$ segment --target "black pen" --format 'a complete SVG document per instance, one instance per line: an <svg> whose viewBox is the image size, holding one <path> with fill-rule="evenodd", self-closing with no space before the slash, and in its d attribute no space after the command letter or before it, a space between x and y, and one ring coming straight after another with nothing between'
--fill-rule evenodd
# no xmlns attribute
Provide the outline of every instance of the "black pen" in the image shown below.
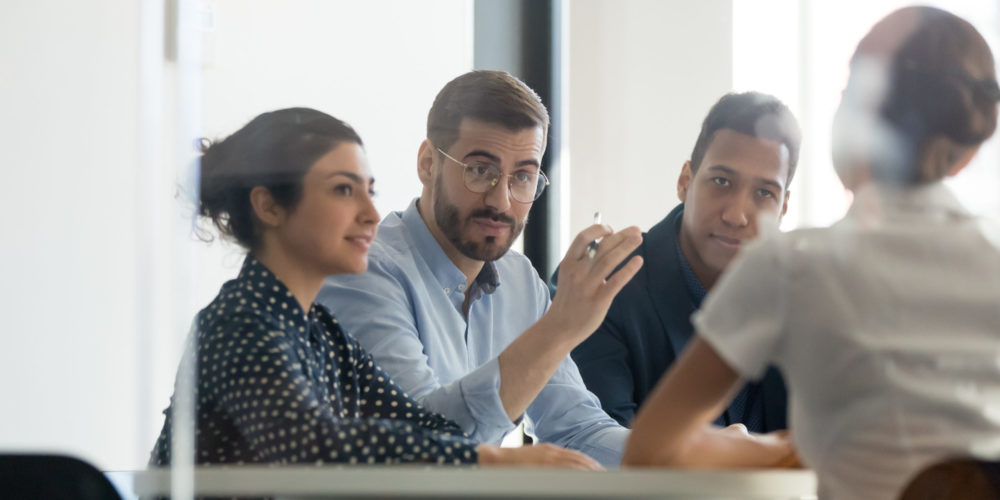
<svg viewBox="0 0 1000 500"><path fill-rule="evenodd" d="M587 253L589 259L593 259L597 253L598 247L598 241L595 239L588 244ZM598 210L594 214L594 224L601 224L601 214Z"/></svg>

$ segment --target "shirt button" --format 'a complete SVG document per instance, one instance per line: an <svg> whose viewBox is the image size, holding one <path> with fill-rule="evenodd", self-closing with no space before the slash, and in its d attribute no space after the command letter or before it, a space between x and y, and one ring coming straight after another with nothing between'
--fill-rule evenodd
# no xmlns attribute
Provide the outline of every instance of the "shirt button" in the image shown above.
<svg viewBox="0 0 1000 500"><path fill-rule="evenodd" d="M451 293L451 289L449 288L445 288L444 290L446 294L450 294Z"/></svg>
<svg viewBox="0 0 1000 500"><path fill-rule="evenodd" d="M461 284L457 287L459 291L464 291L466 289L466 285L465 284Z"/></svg>

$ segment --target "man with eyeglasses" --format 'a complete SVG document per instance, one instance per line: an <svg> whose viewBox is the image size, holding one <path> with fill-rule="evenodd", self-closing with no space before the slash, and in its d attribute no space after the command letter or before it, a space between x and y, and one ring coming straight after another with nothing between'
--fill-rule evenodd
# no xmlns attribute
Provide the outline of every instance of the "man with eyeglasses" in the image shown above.
<svg viewBox="0 0 1000 500"><path fill-rule="evenodd" d="M526 429L540 440L578 451L575 459L590 465L618 466L628 431L604 413L597 398L587 390L568 353L601 323L613 297L641 266L641 257L621 263L641 243L640 231L634 226L614 234L607 226L594 225L579 233L561 264L565 287L550 301L547 287L525 256L509 249L526 224L529 210L549 182L539 167L546 144L548 113L536 93L511 75L494 71L472 71L449 82L438 95L428 115L427 138L419 148L417 171L423 186L421 195L404 211L389 214L380 225L369 254L369 269L364 275L340 275L328 278L319 297L407 393L429 408L459 423L467 434L482 441L497 443L525 417ZM595 255L588 254L588 243L602 240ZM405 409L387 409L387 417L404 416ZM554 465L573 465L553 456Z"/></svg>

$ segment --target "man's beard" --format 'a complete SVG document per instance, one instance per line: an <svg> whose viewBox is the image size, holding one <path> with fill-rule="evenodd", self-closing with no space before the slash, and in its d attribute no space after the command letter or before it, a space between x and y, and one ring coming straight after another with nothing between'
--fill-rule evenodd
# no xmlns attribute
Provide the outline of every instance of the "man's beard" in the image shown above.
<svg viewBox="0 0 1000 500"><path fill-rule="evenodd" d="M457 207L444 198L444 192L440 176L436 182L436 195L433 210L436 224L451 244L463 255L471 259L482 261L494 261L503 256L510 248L515 240L522 232L526 221L516 221L506 213L500 213L490 208L485 208L473 211L463 220ZM471 219L479 217L488 218L494 221L508 224L511 228L507 241L499 242L495 236L487 236L483 243L464 240L462 236L462 230Z"/></svg>

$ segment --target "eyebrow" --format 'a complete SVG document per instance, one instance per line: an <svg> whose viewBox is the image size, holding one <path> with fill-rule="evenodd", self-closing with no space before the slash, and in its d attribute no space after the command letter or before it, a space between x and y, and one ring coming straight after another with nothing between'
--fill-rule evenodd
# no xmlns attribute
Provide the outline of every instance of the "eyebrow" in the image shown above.
<svg viewBox="0 0 1000 500"><path fill-rule="evenodd" d="M721 165L714 165L710 167L709 166L709 170L720 171L731 176L738 177L741 175L731 168ZM756 180L766 185L774 187L780 191L785 188L778 182L773 180L762 178L757 178Z"/></svg>
<svg viewBox="0 0 1000 500"><path fill-rule="evenodd" d="M489 152L481 150L473 150L465 155L462 160L466 160L472 156L486 157L495 163L501 163L500 158ZM533 166L540 169L539 161L532 159L523 160L515 164L516 167L529 166Z"/></svg>

